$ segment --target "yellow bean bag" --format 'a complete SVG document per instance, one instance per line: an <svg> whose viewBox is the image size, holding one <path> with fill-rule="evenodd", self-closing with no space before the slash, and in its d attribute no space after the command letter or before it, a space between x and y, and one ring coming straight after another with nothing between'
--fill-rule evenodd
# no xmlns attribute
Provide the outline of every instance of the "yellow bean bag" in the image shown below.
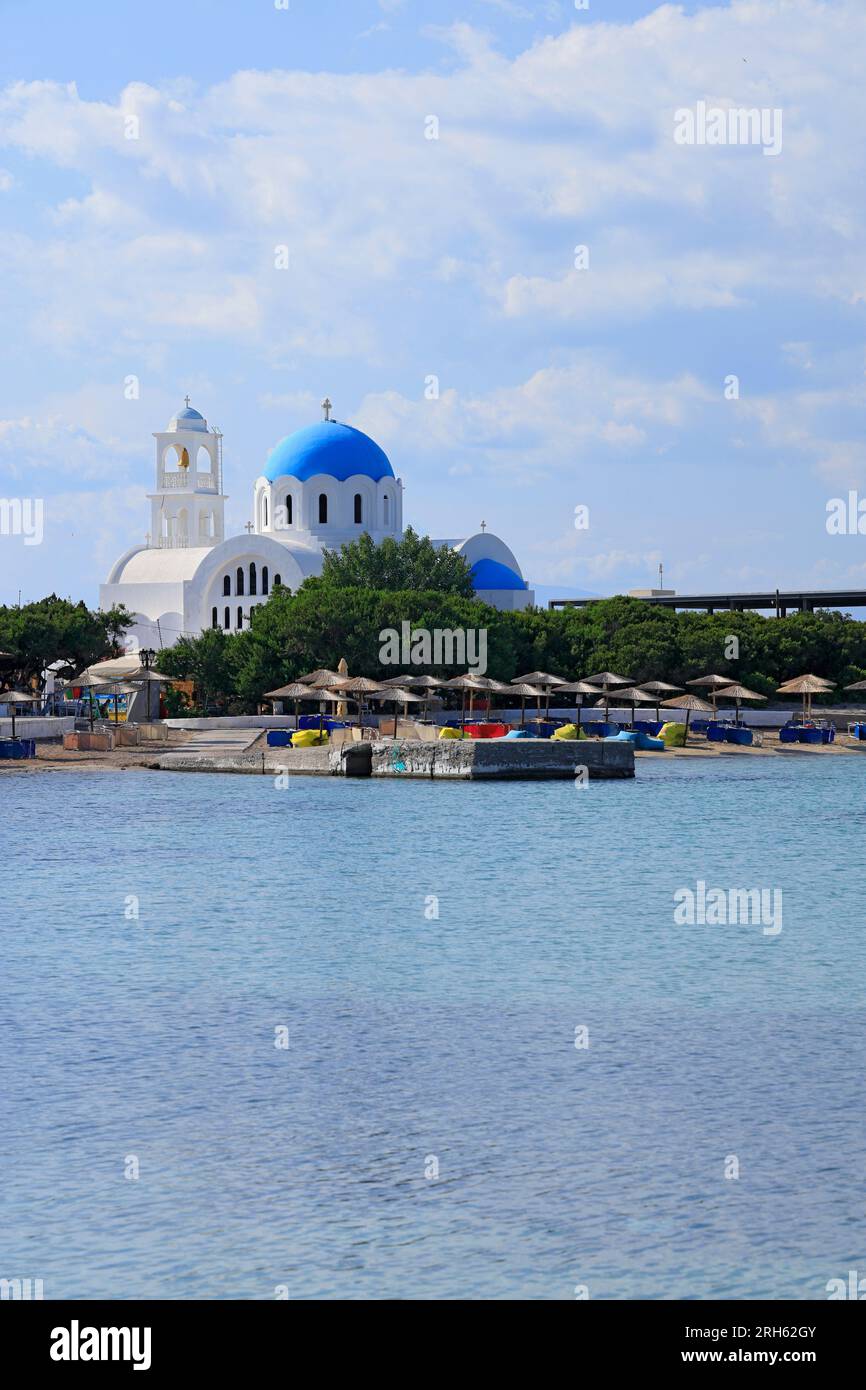
<svg viewBox="0 0 866 1390"><path fill-rule="evenodd" d="M460 739L464 737L464 733L461 729L444 726L440 729L439 736L440 739Z"/></svg>
<svg viewBox="0 0 866 1390"><path fill-rule="evenodd" d="M314 729L303 729L293 733L292 738L292 747L306 747L319 746L329 743L328 733L324 731L320 734L318 730Z"/></svg>
<svg viewBox="0 0 866 1390"><path fill-rule="evenodd" d="M685 743L686 729L684 723L673 722L669 722L664 724L657 737L663 740L667 748L683 747Z"/></svg>
<svg viewBox="0 0 866 1390"><path fill-rule="evenodd" d="M570 740L574 741L578 740L589 741L588 737L581 726L579 732L574 722L560 727L555 730L552 736L552 740Z"/></svg>

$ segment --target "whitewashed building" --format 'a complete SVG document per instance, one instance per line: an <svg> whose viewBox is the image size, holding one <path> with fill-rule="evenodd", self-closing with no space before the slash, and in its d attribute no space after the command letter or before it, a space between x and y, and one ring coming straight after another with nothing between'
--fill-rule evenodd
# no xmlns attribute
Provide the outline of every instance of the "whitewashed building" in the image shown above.
<svg viewBox="0 0 866 1390"><path fill-rule="evenodd" d="M150 496L150 529L144 543L122 554L99 591L103 610L121 602L135 615L128 637L131 648L172 646L181 634L194 636L211 626L237 632L249 624L251 611L267 599L277 583L295 591L307 576L321 573L323 547L336 548L366 532L377 542L403 534L403 486L384 451L363 432L332 419L330 401L323 402L325 420L287 436L271 452L253 490L253 520L240 535L225 537L222 438L187 401L156 439L155 487ZM511 550L496 536L484 529L469 538L435 542L455 548L470 564L478 597L498 608L524 608L535 602Z"/></svg>

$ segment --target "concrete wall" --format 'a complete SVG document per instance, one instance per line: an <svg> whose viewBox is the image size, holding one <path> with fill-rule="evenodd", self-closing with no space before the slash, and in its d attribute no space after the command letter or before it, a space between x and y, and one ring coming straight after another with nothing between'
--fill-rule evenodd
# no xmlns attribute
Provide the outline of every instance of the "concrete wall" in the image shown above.
<svg viewBox="0 0 866 1390"><path fill-rule="evenodd" d="M39 717L15 717L16 737L34 739L61 739L63 735L74 730L75 721L73 716L54 717L49 716ZM0 738L10 738L12 734L12 718L0 718Z"/></svg>

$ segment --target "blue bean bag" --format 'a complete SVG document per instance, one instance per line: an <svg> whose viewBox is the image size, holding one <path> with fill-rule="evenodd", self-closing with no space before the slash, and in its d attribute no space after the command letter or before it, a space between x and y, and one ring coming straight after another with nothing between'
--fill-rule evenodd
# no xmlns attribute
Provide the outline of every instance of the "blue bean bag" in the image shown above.
<svg viewBox="0 0 866 1390"><path fill-rule="evenodd" d="M503 737L506 739L528 739L534 736L528 731L524 729L512 729Z"/></svg>

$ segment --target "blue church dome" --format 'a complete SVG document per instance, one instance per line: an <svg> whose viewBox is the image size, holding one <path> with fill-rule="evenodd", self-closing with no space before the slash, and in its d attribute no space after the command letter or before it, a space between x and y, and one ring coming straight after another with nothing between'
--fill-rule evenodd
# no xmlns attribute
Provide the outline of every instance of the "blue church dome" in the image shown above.
<svg viewBox="0 0 866 1390"><path fill-rule="evenodd" d="M480 558L471 568L471 574L476 590L523 590L527 588L527 584L514 570L500 562L489 558Z"/></svg>
<svg viewBox="0 0 866 1390"><path fill-rule="evenodd" d="M323 421L287 436L275 446L264 468L263 476L272 483L282 476L293 476L303 483L318 474L331 476L340 481L345 481L354 475L363 475L377 482L386 477L395 477L393 469L384 451L365 433L345 424L331 421Z"/></svg>

